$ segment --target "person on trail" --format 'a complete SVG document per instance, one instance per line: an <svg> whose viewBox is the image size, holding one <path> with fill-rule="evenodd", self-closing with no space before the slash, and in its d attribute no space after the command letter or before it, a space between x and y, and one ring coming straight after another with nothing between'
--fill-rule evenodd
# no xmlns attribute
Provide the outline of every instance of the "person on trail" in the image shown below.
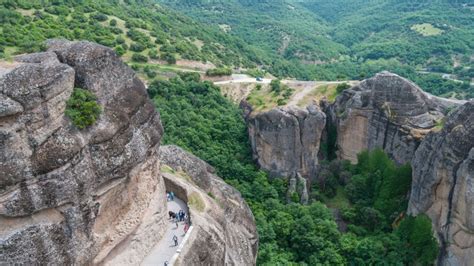
<svg viewBox="0 0 474 266"><path fill-rule="evenodd" d="M173 240L176 247L178 244L178 238L175 234L173 237Z"/></svg>
<svg viewBox="0 0 474 266"><path fill-rule="evenodd" d="M168 266L169 265L167 260L166 262L165 260L164 265L164 266Z"/></svg>
<svg viewBox="0 0 474 266"><path fill-rule="evenodd" d="M170 193L166 193L167 199L167 201L170 201L171 199L171 194Z"/></svg>
<svg viewBox="0 0 474 266"><path fill-rule="evenodd" d="M184 234L186 234L189 228L189 226L187 222L186 221L184 228Z"/></svg>
<svg viewBox="0 0 474 266"><path fill-rule="evenodd" d="M171 211L167 212L169 213L169 217L170 219L174 219L176 216L177 215L173 212Z"/></svg>
<svg viewBox="0 0 474 266"><path fill-rule="evenodd" d="M170 192L170 197L172 202L174 199L174 192Z"/></svg>

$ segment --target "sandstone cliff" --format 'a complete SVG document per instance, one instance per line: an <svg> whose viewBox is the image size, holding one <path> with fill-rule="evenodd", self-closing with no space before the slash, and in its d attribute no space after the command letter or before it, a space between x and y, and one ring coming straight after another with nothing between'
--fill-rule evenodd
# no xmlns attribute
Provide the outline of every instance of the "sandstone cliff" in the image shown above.
<svg viewBox="0 0 474 266"><path fill-rule="evenodd" d="M160 239L165 228L166 216L165 182L160 173L159 144L163 132L159 115L149 100L144 86L132 70L119 59L111 49L98 45L86 42L51 41L47 52L16 57L13 63L3 62L0 67L0 180L0 264L51 264L55 265L74 264L138 264ZM240 204L226 205L226 212L216 212L212 218L220 221L221 227L213 230L224 239L213 247L198 245L194 252L201 254L195 262L202 259L211 264L219 264L223 259L215 254L215 248L224 249L226 260L238 265L255 264L257 242L253 217L240 195L214 175L212 183L222 182L219 197L232 199ZM99 120L92 126L84 130L77 130L64 115L66 102L75 86L94 91L103 110ZM240 213L243 217L223 216L229 213ZM245 225L247 230L240 234L241 225ZM202 234L209 233L203 224ZM245 219L246 223L234 223ZM234 220L226 222L230 217Z"/></svg>
<svg viewBox="0 0 474 266"><path fill-rule="evenodd" d="M440 263L444 265L471 265L474 260L474 100L462 106L447 117L446 123L441 131L427 136L418 148L412 161L413 173L413 180L408 212L414 215L425 213L431 218L441 244Z"/></svg>
<svg viewBox="0 0 474 266"><path fill-rule="evenodd" d="M164 168L168 167L168 171L163 171L163 175L169 188L175 188L178 196L190 202L190 212L194 229L189 239L189 243L182 252L182 256L177 261L178 265L255 265L258 246L258 237L253 215L246 203L236 189L228 185L221 179L214 174L214 169L208 164L196 157L175 146L161 146L160 151L160 158Z"/></svg>
<svg viewBox="0 0 474 266"><path fill-rule="evenodd" d="M398 163L409 163L422 139L432 130L436 130L449 110L460 105L460 102L444 99L427 94L413 83L395 74L383 71L372 78L365 80L358 85L344 91L341 95L337 97L336 102L327 109L329 120L337 129L337 145L339 158L356 162L358 153L366 149L382 148Z"/></svg>
<svg viewBox="0 0 474 266"><path fill-rule="evenodd" d="M326 115L320 110L318 106L311 105L306 108L301 108L294 106L283 107L270 110L271 111L254 114L250 114L247 119L249 134L254 157L260 167L269 171L273 176L287 177L294 176L298 173L307 178L311 177L315 174L318 158L321 136L326 124Z"/></svg>

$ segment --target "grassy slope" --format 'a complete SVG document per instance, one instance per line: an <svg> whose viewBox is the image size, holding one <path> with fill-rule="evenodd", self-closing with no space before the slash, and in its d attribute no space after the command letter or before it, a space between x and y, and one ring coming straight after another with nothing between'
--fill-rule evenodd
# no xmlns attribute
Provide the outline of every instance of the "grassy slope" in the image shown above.
<svg viewBox="0 0 474 266"><path fill-rule="evenodd" d="M252 66L261 63L261 59L255 50L238 38L222 33L218 28L202 25L186 17L148 1L137 4L132 3L126 4L112 0L100 1L87 0L80 3L61 4L56 6L42 1L17 1L0 3L0 57L8 57L16 53L31 52L39 50L39 44L46 39L50 38L83 39L101 43L114 48L122 44L117 41L117 37L123 38L127 47L136 42L127 36L127 32L132 28L142 33L144 41L149 43L145 50L138 53L148 55L149 49L158 50L158 56L162 54L159 50L163 45L171 46L175 51L170 52L178 59L182 58L200 61L210 61L216 64ZM98 13L107 15L105 20L97 20L91 17ZM126 49L124 56L129 61L133 53L130 49ZM115 28L109 24L113 18L118 22ZM155 43L158 36L162 39L162 43Z"/></svg>

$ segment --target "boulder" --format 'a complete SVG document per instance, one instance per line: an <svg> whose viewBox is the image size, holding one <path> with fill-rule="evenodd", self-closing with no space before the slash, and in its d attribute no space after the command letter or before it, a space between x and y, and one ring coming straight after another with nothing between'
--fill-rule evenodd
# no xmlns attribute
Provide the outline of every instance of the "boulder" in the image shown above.
<svg viewBox="0 0 474 266"><path fill-rule="evenodd" d="M445 99L433 96L423 91L413 83L395 74L383 71L372 78L365 80L358 85L346 90L336 99L335 103L329 106L326 110L329 120L337 129L337 145L339 158L349 160L354 163L357 161L357 154L364 150L370 150L376 148L381 148L399 164L409 163L421 141L430 131L437 130L445 115L451 109L459 106L464 102Z"/></svg>

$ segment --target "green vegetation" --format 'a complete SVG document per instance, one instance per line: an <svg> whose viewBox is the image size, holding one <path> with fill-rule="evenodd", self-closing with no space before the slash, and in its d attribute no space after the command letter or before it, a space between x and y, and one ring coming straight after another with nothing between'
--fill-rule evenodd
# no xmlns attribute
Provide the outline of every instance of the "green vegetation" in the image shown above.
<svg viewBox="0 0 474 266"><path fill-rule="evenodd" d="M199 194L195 192L193 192L189 195L188 200L188 204L190 207L191 208L195 209L200 212L204 211L206 206L203 200Z"/></svg>
<svg viewBox="0 0 474 266"><path fill-rule="evenodd" d="M50 38L63 38L71 40L89 40L112 48L126 60L130 60L135 53L154 59L160 58L173 65L179 59L184 59L200 61L209 61L219 65L254 67L262 61L261 56L257 54L256 50L238 38L224 34L219 29L200 24L184 16L158 5L151 0L133 1L117 1L113 0L97 1L90 0L76 1L7 0L0 3L0 59L16 54L34 52L44 49L43 42Z"/></svg>
<svg viewBox="0 0 474 266"><path fill-rule="evenodd" d="M219 76L228 76L232 75L232 70L230 68L220 67L221 68L216 68L207 70L206 73L207 76L212 76L210 77Z"/></svg>
<svg viewBox="0 0 474 266"><path fill-rule="evenodd" d="M436 95L459 98L474 98L474 89L470 82L473 77L474 21L472 11L458 2L416 3L408 0L396 1L376 1L369 4L362 0L249 1L245 0L213 1L191 1L161 0L164 4L182 11L205 24L198 23L150 0L133 1L97 0L73 1L9 0L0 2L0 58L9 58L15 54L44 50L43 41L49 38L64 38L72 40L89 40L111 47L127 61L143 61L145 56L151 59L160 59L172 65L182 59L209 62L229 68L243 66L254 76L268 72L280 78L291 77L306 80L348 80L363 79L383 70L392 71L414 81L427 91ZM443 78L443 74L452 74L450 79Z"/></svg>
<svg viewBox="0 0 474 266"><path fill-rule="evenodd" d="M432 25L428 23L425 23L421 24L417 24L412 26L411 29L426 37L427 36L434 36L442 34L444 31L435 27Z"/></svg>
<svg viewBox="0 0 474 266"><path fill-rule="evenodd" d="M83 129L94 124L100 115L102 110L100 106L97 102L96 96L90 91L79 88L74 88L73 92L71 96L68 100L66 104L66 108L65 113L72 121L75 126L80 129Z"/></svg>
<svg viewBox="0 0 474 266"><path fill-rule="evenodd" d="M177 77L172 78L168 81L155 81L149 85L149 93L160 112L165 131L163 140L164 144L176 144L202 158L216 168L217 174L239 190L252 209L257 223L260 245L257 265L380 265L427 264L435 260L437 249L436 242L431 235L431 223L422 216L402 221L400 227L395 229L390 225L394 217L402 213L405 209L411 174L408 166L397 167L381 150L362 153L357 165L335 160L322 164L326 173L320 176L313 188L310 205L286 202L287 183L281 178L269 179L266 173L257 169L252 160L246 125L242 117L241 110L220 94L219 89L208 82L200 82L198 73L179 73ZM332 214L325 204L341 209L344 220L349 223L347 232L343 234L339 231ZM298 201L298 195L294 195L293 201Z"/></svg>
<svg viewBox="0 0 474 266"><path fill-rule="evenodd" d="M211 1L198 0L194 1L160 0L165 4L183 12L197 20L214 25L227 25L226 31L228 35L240 37L261 51L265 70L278 77L294 77L307 80L356 80L369 77L380 71L387 70L403 76L417 83L425 90L433 94L459 98L474 98L474 87L468 83L473 78L474 30L474 13L460 2L452 1L439 1L435 3L423 1L414 2L409 0L388 1L340 0L329 1L324 0L249 1L245 0ZM458 82L442 78L442 73L453 74L453 78L466 82Z"/></svg>
<svg viewBox="0 0 474 266"><path fill-rule="evenodd" d="M275 107L280 106L286 105L288 101L292 96L294 94L295 90L282 83L280 79L275 79L271 81L269 86L264 87L260 84L257 84L255 89L251 91L246 100L250 103L255 111L265 111Z"/></svg>

